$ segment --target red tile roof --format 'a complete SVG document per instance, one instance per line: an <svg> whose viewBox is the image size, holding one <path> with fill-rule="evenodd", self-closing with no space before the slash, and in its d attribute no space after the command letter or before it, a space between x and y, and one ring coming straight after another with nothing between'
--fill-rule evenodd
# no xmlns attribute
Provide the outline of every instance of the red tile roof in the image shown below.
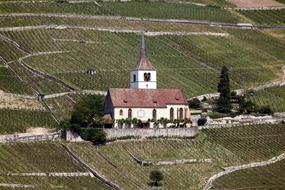
<svg viewBox="0 0 285 190"><path fill-rule="evenodd" d="M121 107L132 108L136 107L145 108L149 107L152 108L166 107L168 105L187 105L187 101L183 94L181 90L177 89L137 89L117 88L112 88L108 90L108 95L110 95L110 98L114 107Z"/></svg>

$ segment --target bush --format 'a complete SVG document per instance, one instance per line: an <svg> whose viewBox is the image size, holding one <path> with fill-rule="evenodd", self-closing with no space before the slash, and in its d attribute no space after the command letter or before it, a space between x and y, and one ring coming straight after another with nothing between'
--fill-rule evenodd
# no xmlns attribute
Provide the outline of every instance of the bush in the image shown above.
<svg viewBox="0 0 285 190"><path fill-rule="evenodd" d="M93 142L95 144L103 144L105 143L107 139L106 138L106 133L102 130L104 129L96 128L81 128L80 131L80 135L84 140Z"/></svg>
<svg viewBox="0 0 285 190"><path fill-rule="evenodd" d="M162 181L164 177L161 171L157 170L153 170L153 172L152 170L149 177L152 182L152 184L156 185L154 186L158 186L160 185L160 181Z"/></svg>
<svg viewBox="0 0 285 190"><path fill-rule="evenodd" d="M195 98L189 101L189 108L198 109L201 107L201 101L197 98Z"/></svg>
<svg viewBox="0 0 285 190"><path fill-rule="evenodd" d="M206 118L201 118L199 119L198 120L198 126L204 126L206 124L207 120Z"/></svg>
<svg viewBox="0 0 285 190"><path fill-rule="evenodd" d="M259 113L264 114L272 115L273 113L272 109L267 105L263 106L262 105L259 109Z"/></svg>

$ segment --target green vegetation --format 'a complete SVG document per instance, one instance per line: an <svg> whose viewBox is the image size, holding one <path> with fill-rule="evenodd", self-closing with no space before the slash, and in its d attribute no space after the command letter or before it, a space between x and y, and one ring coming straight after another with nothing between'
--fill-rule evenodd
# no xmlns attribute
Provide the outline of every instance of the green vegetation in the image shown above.
<svg viewBox="0 0 285 190"><path fill-rule="evenodd" d="M181 4L169 3L155 2L151 3L147 2L136 2L120 3L106 2L101 4L105 10L113 15L128 16L133 17L156 18L187 19L202 20L206 20L223 22L238 23L239 19L226 10L215 7L209 6L199 6L191 4Z"/></svg>
<svg viewBox="0 0 285 190"><path fill-rule="evenodd" d="M42 190L47 190L52 188L59 189L73 190L90 189L109 189L105 185L95 178L87 177L32 177L10 176L5 176L5 174L10 173L29 173L38 172L42 173L49 172L87 172L78 162L71 158L69 154L59 145L55 143L49 142L37 142L35 143L24 143L2 144L0 146L0 168L1 172L0 181L1 184L17 184L32 185L35 189ZM1 187L1 189L11 189L2 187Z"/></svg>
<svg viewBox="0 0 285 190"><path fill-rule="evenodd" d="M8 92L22 94L32 94L32 92L31 90L25 82L16 77L14 73L10 70L8 68L0 67L0 90L5 91L3 92Z"/></svg>
<svg viewBox="0 0 285 190"><path fill-rule="evenodd" d="M262 106L269 105L271 109L275 112L284 112L285 110L285 98L284 100L285 94L285 88L283 87L273 87L271 88L265 89L260 91L256 91L252 96L249 96L249 99L253 102L257 104L258 106Z"/></svg>
<svg viewBox="0 0 285 190"><path fill-rule="evenodd" d="M231 102L231 98L230 81L229 72L227 67L225 66L223 66L221 72L220 78L220 82L218 84L218 91L220 94L219 98L217 101L217 107L216 109L221 113L230 113L232 108Z"/></svg>
<svg viewBox="0 0 285 190"><path fill-rule="evenodd" d="M154 169L158 169L163 172L164 178L163 187L167 189L191 189L195 190L200 189L205 185L205 180L216 173L222 171L222 167L244 164L252 162L267 160L284 152L285 146L285 129L284 125L261 125L257 126L253 126L217 129L208 129L201 132L197 138L191 140L181 139L162 139L111 143L104 146L97 147L84 143L71 143L67 144L77 155L109 179L125 189L132 189L139 187L142 189L149 189L149 173ZM142 160L151 161L184 159L212 159L211 163L190 164L169 166L141 166L127 153L130 152L138 158Z"/></svg>
<svg viewBox="0 0 285 190"><path fill-rule="evenodd" d="M199 6L191 4L178 4L174 3L152 2L101 2L99 7L96 3L91 2L79 3L71 4L73 3L63 3L47 2L45 3L8 3L0 5L0 12L5 13L22 13L20 12L29 13L67 13L89 15L111 15L122 16L137 17L158 18L185 19L206 20L224 22L237 23L240 19L236 16L235 16L228 11L217 7L209 6Z"/></svg>
<svg viewBox="0 0 285 190"><path fill-rule="evenodd" d="M239 11L239 13L240 13L253 21L257 24L264 25L284 25L285 23L285 10L283 9L279 10L255 10L243 11Z"/></svg>
<svg viewBox="0 0 285 190"><path fill-rule="evenodd" d="M43 111L36 111L18 110L0 109L0 133L3 134L9 134L18 132L26 132L26 128L36 127L55 128L57 125L53 118L52 117L49 112Z"/></svg>
<svg viewBox="0 0 285 190"><path fill-rule="evenodd" d="M231 75L233 89L245 87L250 87L257 84L263 83L278 77L281 72L281 68L285 63L285 55L284 57L285 45L280 40L258 31L244 31L228 29L224 31L229 33L230 37L198 36L169 36L147 37L147 44L150 60L158 70L159 88L181 88L188 97L215 91L220 69L225 65L229 68ZM34 51L55 51L62 50L66 53L35 56L23 60L28 64L34 68L43 72L46 72L82 89L106 90L110 87L129 87L129 77L128 72L134 65L137 59L139 49L140 37L135 34L114 33L75 29L57 30L40 30L28 31L8 32L2 33L15 40L19 43L24 44ZM28 77L23 79L34 80L28 83L36 87L40 86L44 92L48 93L61 91L57 85L52 86L47 84L36 85L39 81L38 78ZM90 41L95 43L81 43L69 41L57 41L52 39L66 39L86 41ZM97 74L93 76L86 74L86 71L91 68L97 69ZM10 65L18 71L16 65ZM24 72L22 75L28 76ZM49 86L52 88L45 89Z"/></svg>
<svg viewBox="0 0 285 190"><path fill-rule="evenodd" d="M30 177L8 176L10 177L4 176L0 176L0 183L17 184L21 184L30 185L34 187L35 188L17 188L18 189L28 189L47 190L54 189L75 190L83 190L81 189L89 190L94 189L105 190L109 190L111 189L95 178L87 177ZM15 188L7 187L1 187L1 190L6 190L15 189Z"/></svg>
<svg viewBox="0 0 285 190"><path fill-rule="evenodd" d="M159 186L161 185L161 181L162 181L164 177L161 171L157 170L153 170L150 172L150 176L149 177L152 182L152 184L156 185L154 186Z"/></svg>
<svg viewBox="0 0 285 190"><path fill-rule="evenodd" d="M213 185L214 185L213 189L253 189L257 188L268 189L274 190L283 189L285 185L285 162L284 160L267 166L248 169L239 171L223 176L215 181Z"/></svg>

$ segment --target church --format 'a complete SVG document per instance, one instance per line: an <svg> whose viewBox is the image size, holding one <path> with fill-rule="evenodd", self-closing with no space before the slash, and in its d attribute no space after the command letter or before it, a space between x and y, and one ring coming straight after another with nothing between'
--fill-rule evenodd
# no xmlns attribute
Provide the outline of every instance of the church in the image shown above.
<svg viewBox="0 0 285 190"><path fill-rule="evenodd" d="M133 119L135 118L141 121L140 127L154 128L153 123L159 119L164 118L173 121L178 119L182 121L190 118L190 113L187 101L184 95L180 89L157 89L157 72L153 65L148 61L145 43L144 34L142 33L140 56L134 68L130 72L130 88L110 88L107 93L104 108L105 115L110 116L114 122L113 128L119 128L126 127L118 122L123 119ZM129 126L133 128L133 125Z"/></svg>

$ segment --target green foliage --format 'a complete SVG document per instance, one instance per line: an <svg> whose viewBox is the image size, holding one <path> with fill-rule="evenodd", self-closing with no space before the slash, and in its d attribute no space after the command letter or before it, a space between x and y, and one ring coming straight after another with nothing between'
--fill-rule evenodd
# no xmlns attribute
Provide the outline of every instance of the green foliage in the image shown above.
<svg viewBox="0 0 285 190"><path fill-rule="evenodd" d="M198 109L200 109L201 105L201 101L197 98L193 98L195 99L191 99L189 102L189 108Z"/></svg>
<svg viewBox="0 0 285 190"><path fill-rule="evenodd" d="M103 144L107 141L106 137L106 133L102 130L104 129L98 128L80 128L80 135L84 140L93 142L95 144Z"/></svg>
<svg viewBox="0 0 285 190"><path fill-rule="evenodd" d="M232 108L230 100L231 100L230 82L228 70L226 66L223 66L222 71L221 69L220 81L218 85L218 91L220 94L220 96L217 102L217 111L221 112L222 113L230 113Z"/></svg>
<svg viewBox="0 0 285 190"><path fill-rule="evenodd" d="M98 120L99 118L103 116L104 112L104 96L98 95L94 95L90 96L87 96L83 98L74 106L74 110L71 117L70 123L73 124L77 124L82 127L86 127L93 122L94 122L94 118Z"/></svg>
<svg viewBox="0 0 285 190"><path fill-rule="evenodd" d="M249 114L258 112L258 106L256 104L249 100L242 99L240 103L239 104L239 112L244 113L245 113Z"/></svg>
<svg viewBox="0 0 285 190"><path fill-rule="evenodd" d="M150 177L149 175L150 180L154 183L155 186L159 186L161 181L164 179L163 173L161 171L157 170L152 170L150 173Z"/></svg>

